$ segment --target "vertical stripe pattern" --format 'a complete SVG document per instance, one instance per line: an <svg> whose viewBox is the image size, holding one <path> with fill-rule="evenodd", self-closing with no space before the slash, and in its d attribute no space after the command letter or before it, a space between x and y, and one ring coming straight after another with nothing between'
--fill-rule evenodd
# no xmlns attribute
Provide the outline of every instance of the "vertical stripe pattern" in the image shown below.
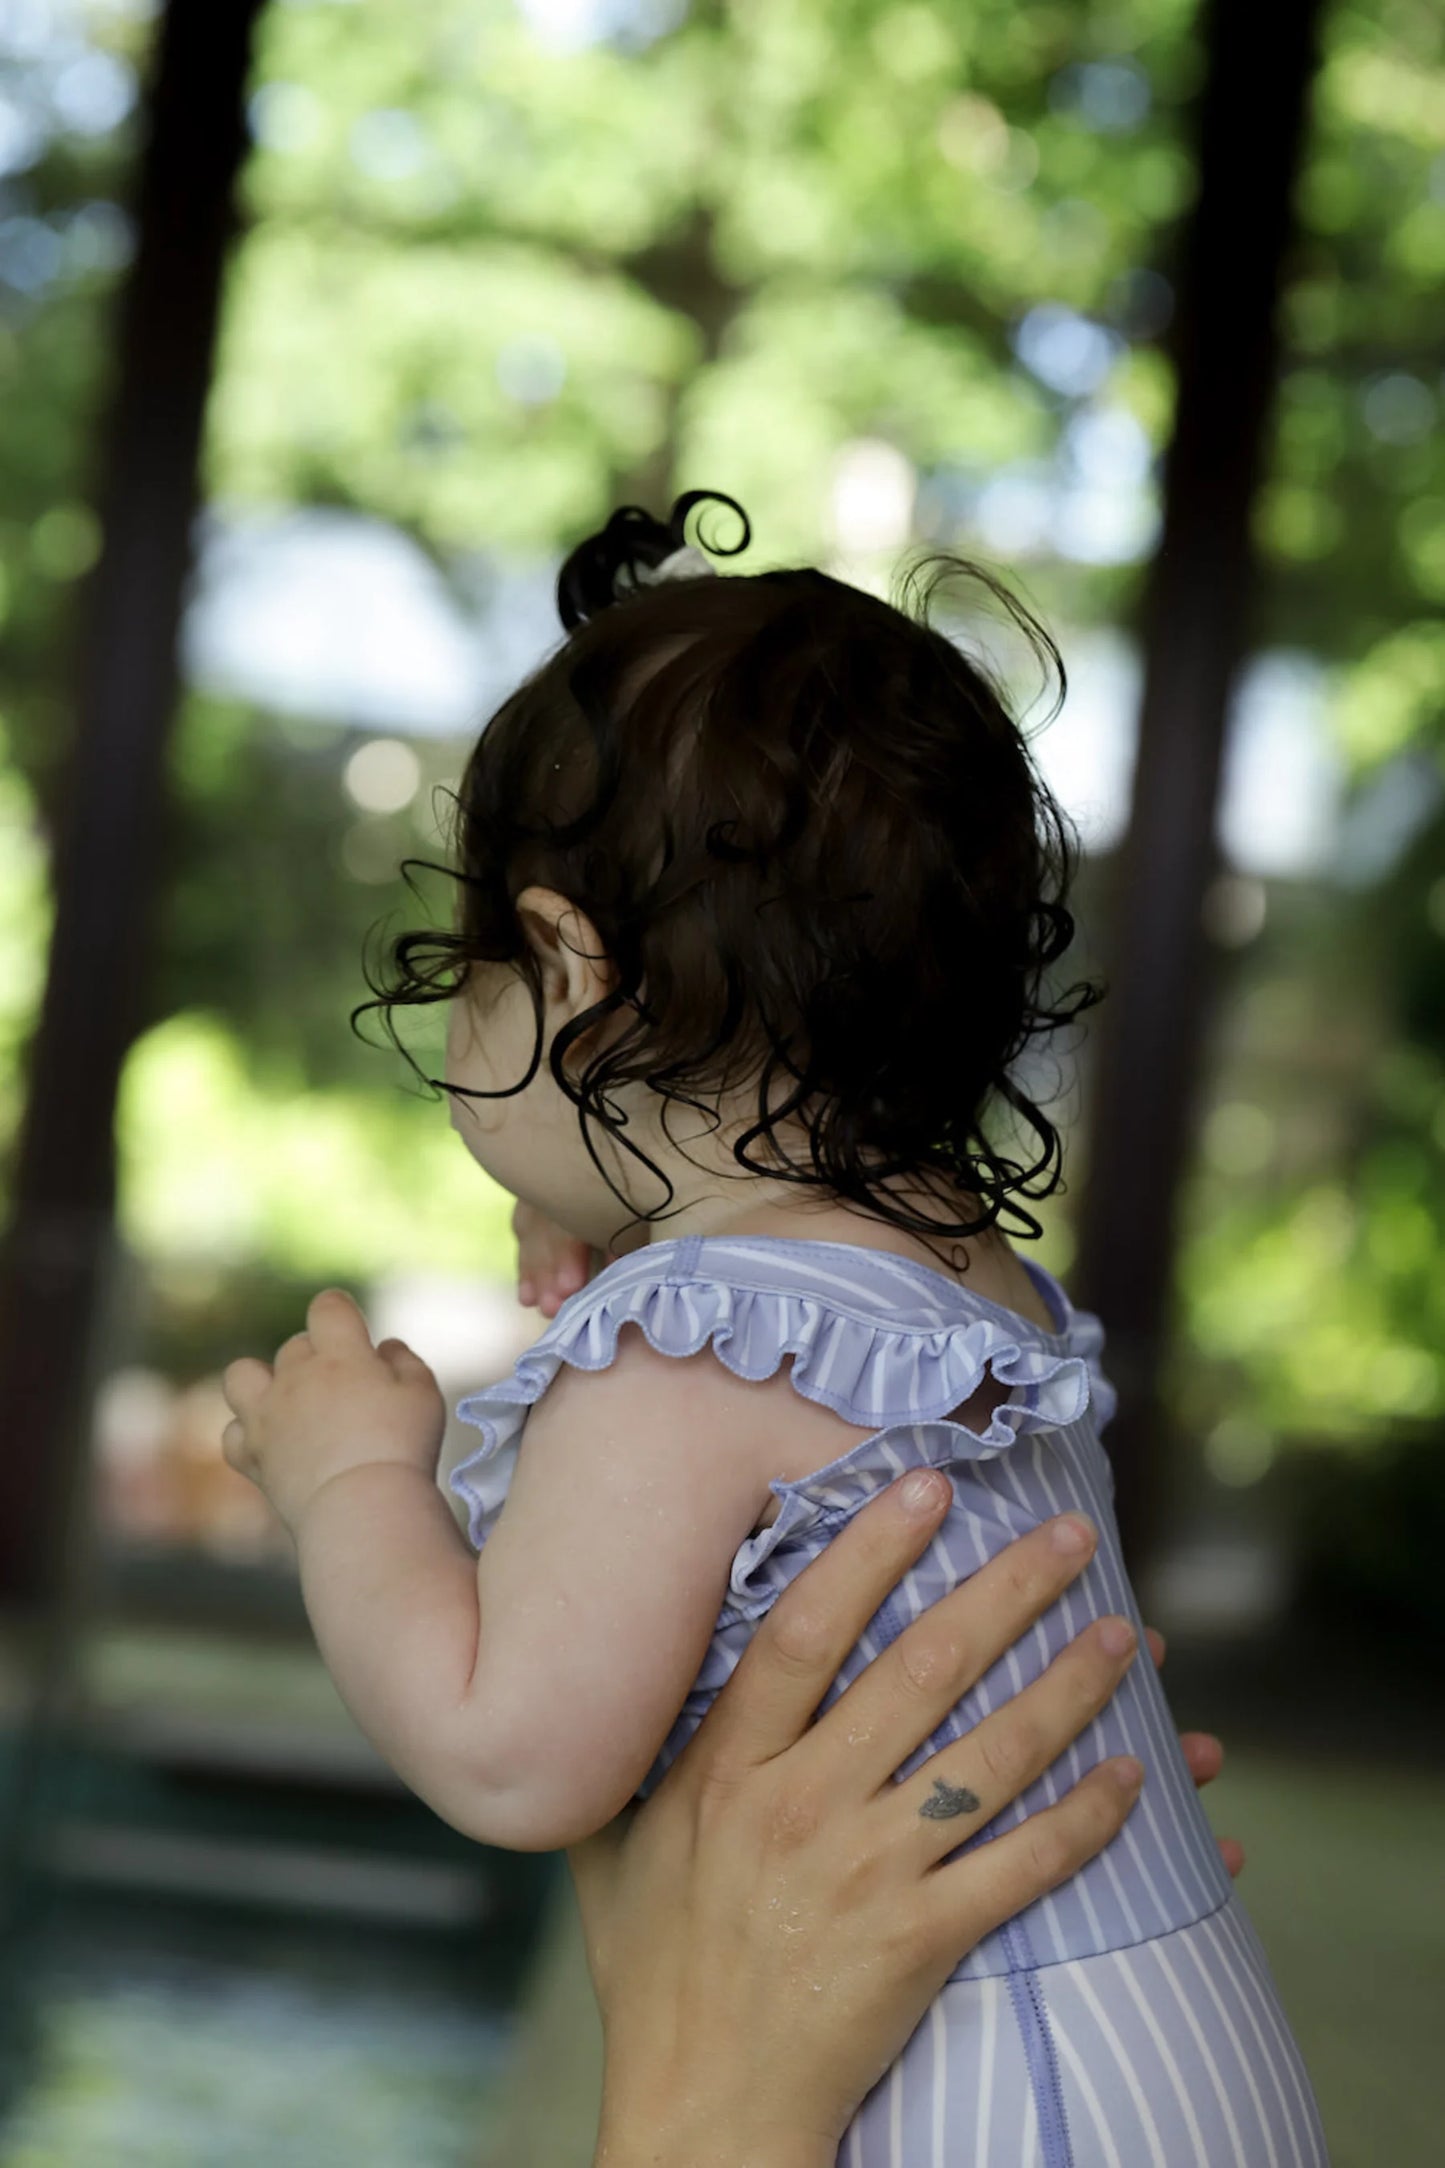
<svg viewBox="0 0 1445 2168"><path fill-rule="evenodd" d="M1104 1332L1041 1267L1022 1259L1058 1328L1050 1332L930 1266L866 1246L751 1236L664 1240L617 1262L569 1300L508 1378L460 1402L457 1415L481 1429L484 1442L450 1476L479 1548L502 1508L528 1411L563 1365L598 1370L614 1359L621 1324L634 1320L654 1348L683 1357L707 1344L736 1376L760 1381L791 1356L794 1387L871 1434L806 1479L773 1482L779 1515L737 1549L716 1629L695 1683L639 1794L646 1797L688 1742L776 1596L872 1497L912 1466L943 1466L955 1499L933 1542L859 1636L822 1706L826 1709L911 1622L1028 1529L1069 1508L1087 1512L1101 1531L1094 1559L1056 1604L962 1698L897 1772L901 1781L1036 1678L1091 1619L1117 1611L1144 1625L1124 1571L1101 1432L1116 1398L1098 1363ZM951 1858L1055 1803L1099 1760L1130 1752L1145 1765L1145 1786L1125 1825L1104 1852L963 1957L897 2061L866 2098L839 2151L845 2168L1329 2168L1316 2103L1258 1940L1238 1901L1186 1766L1156 1668L1141 1657L1102 1713L1044 1775ZM980 1431L947 1419L989 1374L1008 1391Z"/></svg>
<svg viewBox="0 0 1445 2168"><path fill-rule="evenodd" d="M842 2168L1014 2168L1021 2160L1043 2168L1321 2168L1330 2164L1312 2092L1267 1972L1240 1954L1248 1941L1235 1896L1210 1918L1131 1950L1041 1967L1033 1975L1055 2051L1064 2114L1062 2146L1052 2140L1007 1981L989 1977L945 1985L895 2065L864 2100L839 2149Z"/></svg>

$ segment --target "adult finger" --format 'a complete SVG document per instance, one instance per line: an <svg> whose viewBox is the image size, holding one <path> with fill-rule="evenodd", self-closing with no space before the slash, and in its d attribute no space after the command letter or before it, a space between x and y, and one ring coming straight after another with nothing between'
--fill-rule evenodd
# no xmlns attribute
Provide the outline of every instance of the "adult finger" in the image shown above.
<svg viewBox="0 0 1445 2168"><path fill-rule="evenodd" d="M1201 1788L1219 1776L1224 1758L1224 1748L1216 1736L1199 1732L1186 1732L1179 1735L1181 1749L1194 1782ZM1235 1877L1242 1871L1244 1860L1243 1849L1235 1839L1217 1840L1229 1871ZM1167 1649L1165 1638L1155 1627L1145 1627L1145 1634L1156 1669L1161 1668Z"/></svg>
<svg viewBox="0 0 1445 2168"><path fill-rule="evenodd" d="M1137 1799L1143 1775L1139 1764L1128 1757L1117 1757L1095 1767L1056 1805L1036 1812L1017 1827L928 1874L921 1884L921 1931L942 1955L966 1949L1045 1893L1073 1875L1117 1835Z"/></svg>
<svg viewBox="0 0 1445 2168"><path fill-rule="evenodd" d="M1105 1618L1070 1642L1035 1681L986 1717L963 1738L936 1752L918 1771L889 1789L888 1814L909 1813L911 1846L925 1863L936 1864L1035 1782L1109 1702L1138 1650L1132 1632L1124 1649L1108 1647L1104 1630L1120 1621Z"/></svg>
<svg viewBox="0 0 1445 2168"><path fill-rule="evenodd" d="M799 1741L849 1653L886 1596L921 1555L936 1530L952 1497L945 1479L925 1488L921 1513L915 1507L904 1476L864 1507L780 1594L761 1621L689 1747L687 1761L699 1777L724 1766L756 1767Z"/></svg>
<svg viewBox="0 0 1445 2168"><path fill-rule="evenodd" d="M1180 1733L1180 1746L1196 1786L1202 1786L1212 1781L1219 1775L1224 1759L1224 1749L1220 1741L1213 1735L1198 1732Z"/></svg>
<svg viewBox="0 0 1445 2168"><path fill-rule="evenodd" d="M1062 1515L1010 1543L956 1589L930 1606L850 1684L815 1727L819 1757L829 1753L828 1727L846 1731L854 1750L853 1761L873 1791L881 1790L908 1755L929 1738L948 1712L1061 1594L1093 1554L1097 1534L1083 1516Z"/></svg>
<svg viewBox="0 0 1445 2168"><path fill-rule="evenodd" d="M1197 1787L1201 1788L1219 1775L1223 1763L1225 1749L1216 1736L1199 1732L1180 1733L1180 1745L1191 1776ZM1226 1868L1232 1879L1238 1879L1247 1859L1242 1844L1233 1838L1219 1837L1216 1842Z"/></svg>

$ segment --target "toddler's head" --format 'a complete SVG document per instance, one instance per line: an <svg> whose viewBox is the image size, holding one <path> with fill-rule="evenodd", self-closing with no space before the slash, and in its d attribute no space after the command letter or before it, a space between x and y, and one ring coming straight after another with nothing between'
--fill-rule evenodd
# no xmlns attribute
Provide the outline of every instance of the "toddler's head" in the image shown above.
<svg viewBox="0 0 1445 2168"><path fill-rule="evenodd" d="M494 714L469 757L455 801L450 873L459 882L454 926L395 937L386 980L368 979L389 1030L396 1005L450 1001L445 1088L468 1149L507 1189L600 1250L642 1220L675 1234L768 1202L845 1203L916 1234L976 1234L1009 1212L1034 1236L1040 1224L1010 1196L1047 1197L1060 1183L1058 1133L1009 1072L1025 1046L1102 998L1086 981L1049 1004L1043 974L1071 943L1072 836L991 676L925 619L937 580L956 572L982 582L1063 682L1056 648L1034 618L988 576L946 554L916 615L914 568L898 608L809 567L718 577L683 547L685 520L699 499L716 497L746 522L734 500L695 491L677 500L667 524L625 507L567 558L557 590L566 639ZM1027 1167L1000 1154L980 1125L1002 1100L1038 1134L1043 1154Z"/></svg>

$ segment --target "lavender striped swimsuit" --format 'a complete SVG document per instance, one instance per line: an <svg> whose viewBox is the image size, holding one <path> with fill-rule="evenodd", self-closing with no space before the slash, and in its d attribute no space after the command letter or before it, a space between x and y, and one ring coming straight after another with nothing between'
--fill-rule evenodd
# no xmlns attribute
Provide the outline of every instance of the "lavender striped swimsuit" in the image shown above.
<svg viewBox="0 0 1445 2168"><path fill-rule="evenodd" d="M740 1378L770 1378L790 1352L796 1389L874 1433L804 1480L772 1482L779 1518L737 1548L726 1598L699 1676L638 1795L645 1798L687 1743L774 1598L868 1500L912 1465L946 1467L956 1500L929 1549L871 1620L822 1705L826 1708L908 1624L1021 1533L1069 1507L1087 1511L1101 1530L1096 1556L1057 1604L982 1678L898 1772L902 1779L1036 1677L1090 1618L1117 1611L1143 1624L1121 1562L1109 1464L1098 1438L1117 1401L1098 1365L1104 1331L1041 1266L1022 1259L1059 1327L1051 1333L927 1265L868 1247L770 1237L689 1237L654 1244L616 1262L570 1299L507 1379L460 1402L457 1415L482 1429L485 1442L451 1474L479 1548L504 1501L526 1414L564 1363L597 1370L614 1359L620 1325L633 1320L658 1351L686 1357L706 1345ZM1158 1677L1145 1652L1131 1667L1112 1702L1044 1776L958 1850L986 1841L1058 1799L1099 1759L1130 1752L1146 1767L1144 1791L1119 1836L1078 1874L987 1937L957 1965L898 2059L864 2100L838 2152L839 2168L1329 2168L1316 2102L1257 1936L1242 1910L1191 1781ZM1009 1392L979 1433L943 1418L976 1391L987 1369Z"/></svg>

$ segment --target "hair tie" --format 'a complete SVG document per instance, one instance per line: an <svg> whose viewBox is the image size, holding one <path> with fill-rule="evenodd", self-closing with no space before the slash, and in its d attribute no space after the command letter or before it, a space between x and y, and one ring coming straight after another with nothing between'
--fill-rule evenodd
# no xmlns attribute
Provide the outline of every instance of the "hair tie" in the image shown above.
<svg viewBox="0 0 1445 2168"><path fill-rule="evenodd" d="M697 490L677 497L666 522L633 505L617 509L601 531L581 541L564 563L558 576L557 605L565 629L569 631L635 590L676 578L716 577L714 567L700 549L685 543L685 524L694 507L705 502L720 503L736 514L742 525L742 538L728 549L712 546L714 554L732 556L746 548L752 531L743 508L722 492Z"/></svg>
<svg viewBox="0 0 1445 2168"><path fill-rule="evenodd" d="M671 578L705 576L716 577L715 569L702 552L692 545L685 545L672 553L654 567L638 566L635 571L636 584L646 586Z"/></svg>

